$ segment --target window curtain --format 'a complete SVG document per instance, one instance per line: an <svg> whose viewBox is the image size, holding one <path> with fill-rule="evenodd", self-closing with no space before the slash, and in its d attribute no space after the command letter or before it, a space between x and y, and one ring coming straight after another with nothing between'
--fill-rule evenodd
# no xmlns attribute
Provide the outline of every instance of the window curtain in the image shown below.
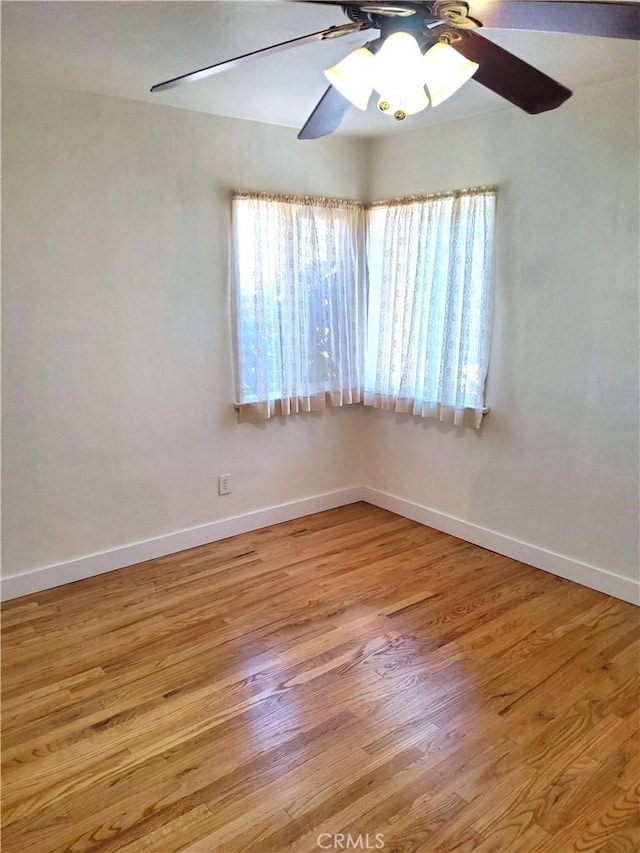
<svg viewBox="0 0 640 853"><path fill-rule="evenodd" d="M374 204L368 214L369 306L364 399L365 405L449 421L480 426L484 404L484 386L488 366L492 307L491 262L496 196L494 188L482 188Z"/></svg>
<svg viewBox="0 0 640 853"><path fill-rule="evenodd" d="M366 268L364 259L365 211L360 203L329 199L236 193L232 201L233 233L233 314L235 334L237 393L241 419L265 418L361 402L365 351L363 347L366 288Z"/></svg>

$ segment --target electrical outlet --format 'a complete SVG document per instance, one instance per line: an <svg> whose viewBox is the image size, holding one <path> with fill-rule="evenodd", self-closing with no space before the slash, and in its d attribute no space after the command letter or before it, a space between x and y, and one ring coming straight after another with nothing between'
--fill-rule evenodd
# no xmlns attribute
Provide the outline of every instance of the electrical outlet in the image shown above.
<svg viewBox="0 0 640 853"><path fill-rule="evenodd" d="M230 494L231 490L231 474L219 474L218 477L218 485L219 495L225 495Z"/></svg>

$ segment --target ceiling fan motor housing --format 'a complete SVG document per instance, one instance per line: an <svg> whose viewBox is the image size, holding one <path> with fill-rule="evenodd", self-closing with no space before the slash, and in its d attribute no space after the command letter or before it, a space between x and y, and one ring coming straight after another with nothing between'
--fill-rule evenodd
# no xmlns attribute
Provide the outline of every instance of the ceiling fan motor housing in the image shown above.
<svg viewBox="0 0 640 853"><path fill-rule="evenodd" d="M423 52L440 39L429 30L433 25L445 23L458 27L458 21L464 21L463 27L476 26L471 18L465 18L468 6L464 3L453 0L437 0L433 3L416 3L412 5L392 5L383 3L357 6L347 4L342 8L351 21L380 30L380 38L369 44L370 49L375 52L389 35L400 31L409 33L415 38Z"/></svg>
<svg viewBox="0 0 640 853"><path fill-rule="evenodd" d="M441 22L464 28L481 26L479 22L469 16L469 5L461 0L433 0L433 2L397 3L392 4L383 2L357 5L343 5L343 10L351 21L379 27L384 19L405 19L413 17L424 22Z"/></svg>

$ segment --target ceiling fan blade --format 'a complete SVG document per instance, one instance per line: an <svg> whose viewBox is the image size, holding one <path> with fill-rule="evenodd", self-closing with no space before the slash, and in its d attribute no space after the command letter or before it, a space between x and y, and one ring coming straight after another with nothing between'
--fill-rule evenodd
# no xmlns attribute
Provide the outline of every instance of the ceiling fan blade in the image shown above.
<svg viewBox="0 0 640 853"><path fill-rule="evenodd" d="M350 105L349 101L340 94L333 86L329 86L312 112L297 136L298 139L314 139L329 135L338 128Z"/></svg>
<svg viewBox="0 0 640 853"><path fill-rule="evenodd" d="M194 81L228 70L247 60L260 56L268 56L297 46L351 34L368 28L368 23L354 22L338 26L334 26L308 35L298 37L245 54L171 79L155 85L151 88L151 92L163 91L185 83Z"/></svg>
<svg viewBox="0 0 640 853"><path fill-rule="evenodd" d="M472 78L530 114L535 114L556 108L571 96L572 91L529 64L474 31L468 30L455 30L460 39L452 41L451 46L462 55L480 66Z"/></svg>
<svg viewBox="0 0 640 853"><path fill-rule="evenodd" d="M640 39L640 4L635 2L599 2L579 0L502 0L480 0L475 4L471 1L470 15L480 20L484 27L557 32L616 38Z"/></svg>

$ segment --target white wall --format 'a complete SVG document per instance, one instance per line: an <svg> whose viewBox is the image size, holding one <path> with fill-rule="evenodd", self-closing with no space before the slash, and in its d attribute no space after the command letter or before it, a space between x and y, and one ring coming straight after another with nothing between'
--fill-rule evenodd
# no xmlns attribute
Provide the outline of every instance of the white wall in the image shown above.
<svg viewBox="0 0 640 853"><path fill-rule="evenodd" d="M258 426L236 423L228 325L227 251L230 192L234 187L359 198L364 179L362 143L350 139L299 143L291 130L122 100L3 82L4 481L3 574L11 575L222 518L356 484L360 481L359 408L296 417ZM221 499L217 494L217 473L233 473L233 493Z"/></svg>
<svg viewBox="0 0 640 853"><path fill-rule="evenodd" d="M638 80L626 80L581 90L557 111L533 117L511 109L376 141L371 148L372 176L368 191L372 199L490 183L499 184L496 310L488 391L491 412L478 433L392 413L367 412L367 485L488 529L629 578L638 575L638 193Z"/></svg>

